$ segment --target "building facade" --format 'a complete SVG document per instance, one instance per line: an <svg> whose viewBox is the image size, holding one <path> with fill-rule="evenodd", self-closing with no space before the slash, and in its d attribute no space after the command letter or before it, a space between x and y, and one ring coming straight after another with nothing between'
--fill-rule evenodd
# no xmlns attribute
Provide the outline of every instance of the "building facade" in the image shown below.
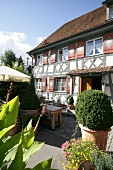
<svg viewBox="0 0 113 170"><path fill-rule="evenodd" d="M93 89L97 89L101 90L107 94L111 99L112 104L113 102L113 74L112 70L113 62L113 0L107 0L101 4L103 5L97 9L96 9L65 24L48 37L34 49L27 53L32 57L32 61L35 60L35 64L33 69L33 73L35 81L36 92L38 95L42 95L49 99L59 100L60 99L62 103L66 103L66 98L69 94L73 94L76 103L77 96L84 90Z"/></svg>

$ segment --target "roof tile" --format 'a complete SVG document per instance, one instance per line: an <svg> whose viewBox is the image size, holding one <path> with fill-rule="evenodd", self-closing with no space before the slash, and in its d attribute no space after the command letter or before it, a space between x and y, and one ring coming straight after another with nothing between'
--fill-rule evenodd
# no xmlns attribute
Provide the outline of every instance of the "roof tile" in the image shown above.
<svg viewBox="0 0 113 170"><path fill-rule="evenodd" d="M78 69L72 70L66 74L69 75L77 75L84 74L95 73L99 73L100 71L100 73L104 72L108 72L112 70L112 66L106 66L102 67L92 68L82 69Z"/></svg>
<svg viewBox="0 0 113 170"><path fill-rule="evenodd" d="M73 20L68 22L62 26L52 34L48 37L46 38L46 42L48 43L44 44L43 42L41 43L36 47L34 48L36 49L40 48L49 44L62 40L66 38L68 38L72 36L75 36L80 33L84 32L102 25L106 23L106 10L104 6L101 7L96 9L88 13L77 18Z"/></svg>

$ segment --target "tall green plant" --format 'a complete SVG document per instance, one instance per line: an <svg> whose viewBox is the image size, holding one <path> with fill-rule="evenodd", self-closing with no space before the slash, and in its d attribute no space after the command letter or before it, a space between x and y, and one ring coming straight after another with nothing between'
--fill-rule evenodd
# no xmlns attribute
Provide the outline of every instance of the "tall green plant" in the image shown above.
<svg viewBox="0 0 113 170"><path fill-rule="evenodd" d="M9 131L14 127L14 123L17 117L18 113L18 97L16 96L15 98L6 104L2 105L2 107L0 107L0 169L3 170L15 170L13 169L20 170L31 170L31 168L26 168L26 166L31 155L33 154L41 148L44 144L44 143L34 141L34 133L32 127L32 122L30 121L26 128L19 133L14 136L10 137L8 137ZM47 160L35 166L32 170L50 170L52 159ZM15 117L14 115L15 113Z"/></svg>
<svg viewBox="0 0 113 170"><path fill-rule="evenodd" d="M31 77L31 81L29 85L28 83L28 86L25 92L22 97L21 101L20 102L20 106L22 110L31 110L40 109L40 103L38 97L35 92L34 81L33 77Z"/></svg>

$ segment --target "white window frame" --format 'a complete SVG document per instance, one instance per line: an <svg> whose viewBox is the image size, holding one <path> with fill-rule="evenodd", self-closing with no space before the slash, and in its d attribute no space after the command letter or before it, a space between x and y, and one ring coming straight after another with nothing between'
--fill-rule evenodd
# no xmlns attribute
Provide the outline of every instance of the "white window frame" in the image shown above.
<svg viewBox="0 0 113 170"><path fill-rule="evenodd" d="M40 78L36 78L35 82L36 80L36 90L41 91L42 79Z"/></svg>
<svg viewBox="0 0 113 170"><path fill-rule="evenodd" d="M37 65L42 65L43 63L43 54L39 54L41 55L37 55L37 60L36 65L39 66Z"/></svg>
<svg viewBox="0 0 113 170"><path fill-rule="evenodd" d="M110 19L113 18L113 6L109 8L109 17Z"/></svg>
<svg viewBox="0 0 113 170"><path fill-rule="evenodd" d="M56 81L56 86L55 84L56 88L56 91L62 92L66 92L66 77L60 77L56 78L56 79L55 83ZM58 80L60 80L59 85L58 84ZM65 80L64 82L62 81ZM64 85L63 86L63 84L64 84Z"/></svg>
<svg viewBox="0 0 113 170"><path fill-rule="evenodd" d="M86 52L86 56L91 56L103 54L103 37L98 37L100 38L97 38L86 41ZM102 48L100 53L95 53L95 44L96 40L100 40L98 39L102 39ZM89 42L93 42L93 54L91 54L89 55L87 51L88 46L87 45Z"/></svg>
<svg viewBox="0 0 113 170"><path fill-rule="evenodd" d="M57 61L64 61L68 60L68 47L64 47L59 49L58 50L58 54ZM64 53L65 49L67 49L67 54L65 58ZM62 51L61 57L59 53L60 52L61 49Z"/></svg>

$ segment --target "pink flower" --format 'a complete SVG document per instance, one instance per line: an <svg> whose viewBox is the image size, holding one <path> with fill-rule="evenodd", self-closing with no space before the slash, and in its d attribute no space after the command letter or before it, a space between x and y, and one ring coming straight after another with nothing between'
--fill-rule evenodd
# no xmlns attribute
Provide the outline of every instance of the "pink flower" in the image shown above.
<svg viewBox="0 0 113 170"><path fill-rule="evenodd" d="M77 143L76 139L75 138L73 142L76 143Z"/></svg>
<svg viewBox="0 0 113 170"><path fill-rule="evenodd" d="M66 142L62 144L61 147L62 149L66 147Z"/></svg>

